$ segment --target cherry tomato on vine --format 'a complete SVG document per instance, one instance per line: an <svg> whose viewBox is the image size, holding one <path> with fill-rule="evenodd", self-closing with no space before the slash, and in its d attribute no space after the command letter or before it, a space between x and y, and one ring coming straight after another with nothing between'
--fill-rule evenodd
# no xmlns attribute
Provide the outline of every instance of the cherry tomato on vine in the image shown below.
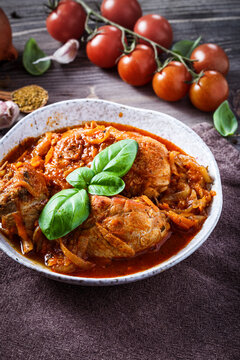
<svg viewBox="0 0 240 360"><path fill-rule="evenodd" d="M92 62L96 65L103 68L110 68L116 65L117 60L123 52L123 45L121 40L122 32L117 28L113 26L107 25L101 27L98 29L99 33L91 40L87 44L86 50L88 58Z"/></svg>
<svg viewBox="0 0 240 360"><path fill-rule="evenodd" d="M221 103L228 98L229 90L228 84L225 78L221 73L214 71L205 71L204 74L196 84L196 82L191 85L189 92L189 96L192 103L195 107L203 111L207 112L216 110Z"/></svg>
<svg viewBox="0 0 240 360"><path fill-rule="evenodd" d="M143 44L139 44L131 53L120 58L118 65L118 72L122 80L133 86L141 86L147 84L151 80L156 69L156 63L153 49Z"/></svg>
<svg viewBox="0 0 240 360"><path fill-rule="evenodd" d="M225 75L228 73L229 67L229 61L228 57L223 49L219 46L215 44L207 43L199 46L193 51L191 55L191 59L197 60L199 61L194 62L193 65L196 72L199 73L203 70L214 70L219 72Z"/></svg>
<svg viewBox="0 0 240 360"><path fill-rule="evenodd" d="M185 67L182 63L175 61L171 61L162 71L158 72L154 75L152 83L153 89L157 96L167 101L178 101L186 95L188 91L190 86L191 85L186 82L190 82L192 77Z"/></svg>
<svg viewBox="0 0 240 360"><path fill-rule="evenodd" d="M131 29L133 29L134 26L136 22L142 15L142 11L140 6L137 0L105 0L102 2L101 9L101 14L108 19L124 27Z"/></svg>
<svg viewBox="0 0 240 360"><path fill-rule="evenodd" d="M155 42L161 45L166 48L168 48L171 46L173 38L173 34L171 26L168 21L167 19L162 16L153 14L153 15L149 14L149 15L142 16L136 23L134 27L134 32L135 32L140 35L146 37ZM142 40L138 41L147 45L149 45L147 43Z"/></svg>
<svg viewBox="0 0 240 360"><path fill-rule="evenodd" d="M61 42L65 42L71 39L77 39L83 34L84 30L84 26L86 18L86 13L81 5L72 0L61 0L55 10L53 10L47 18L46 23L47 29L50 35L56 40Z"/></svg>

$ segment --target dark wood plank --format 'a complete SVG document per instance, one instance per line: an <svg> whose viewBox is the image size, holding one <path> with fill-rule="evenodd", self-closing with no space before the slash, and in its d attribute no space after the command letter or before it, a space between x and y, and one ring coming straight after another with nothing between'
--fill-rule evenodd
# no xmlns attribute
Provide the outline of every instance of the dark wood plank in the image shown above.
<svg viewBox="0 0 240 360"><path fill-rule="evenodd" d="M41 77L33 77L24 70L21 63L21 56L25 43L30 37L34 37L45 52L50 54L59 47L59 43L52 39L47 32L45 26L45 14L42 1L34 0L22 0L20 7L17 0L0 1L0 5L4 10L10 19L13 31L13 41L20 54L19 58L15 63L2 65L0 72L0 87L6 86L10 90L32 83L38 84L46 88L49 92L49 103L72 98L95 97L113 101L124 104L166 112L191 126L202 121L212 122L212 115L200 112L191 105L188 98L176 103L167 103L157 98L154 94L150 85L139 88L131 87L120 80L115 69L107 71L96 67L87 60L84 49L80 50L78 58L72 63L64 66L54 63L49 71ZM240 94L239 83L240 73L239 69L240 65L240 11L239 0L231 0L227 1L219 0L202 1L194 0L161 0L140 1L144 13L158 13L168 18L173 28L175 41L182 39L194 39L201 35L203 42L215 42L225 49L230 59L231 70L227 77L230 87L230 101L240 116ZM20 19L12 19L10 13L15 10L20 15ZM239 138L234 136L234 141ZM92 2L87 1L90 5Z"/></svg>

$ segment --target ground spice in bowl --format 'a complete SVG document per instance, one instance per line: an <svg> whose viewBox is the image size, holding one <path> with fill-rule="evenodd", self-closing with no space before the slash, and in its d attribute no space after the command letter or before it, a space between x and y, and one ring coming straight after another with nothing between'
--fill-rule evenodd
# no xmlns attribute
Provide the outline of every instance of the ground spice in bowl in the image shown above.
<svg viewBox="0 0 240 360"><path fill-rule="evenodd" d="M12 93L12 100L19 106L20 110L21 111L25 113L29 113L39 108L44 106L47 103L48 99L48 93L46 90L39 86L35 85L29 85L16 90Z"/></svg>

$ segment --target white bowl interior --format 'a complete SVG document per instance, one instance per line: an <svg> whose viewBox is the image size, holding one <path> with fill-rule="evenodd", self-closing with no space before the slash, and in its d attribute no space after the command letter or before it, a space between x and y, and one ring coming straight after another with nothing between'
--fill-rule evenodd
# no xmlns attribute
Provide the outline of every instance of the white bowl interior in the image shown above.
<svg viewBox="0 0 240 360"><path fill-rule="evenodd" d="M220 215L222 207L222 193L220 175L216 162L213 155L207 146L199 136L187 126L174 118L166 114L154 111L139 109L101 100L89 99L76 99L53 104L40 109L25 117L10 130L0 141L0 160L15 146L27 137L38 137L47 131L51 131L69 126L80 125L84 122L89 121L100 121L113 122L130 125L146 130L162 137L174 143L190 155L194 156L200 164L207 166L210 174L214 181L212 189L216 191L216 195L211 206L208 217L199 233L193 238L189 244L175 255L162 263L145 271L121 277L100 279L94 278L87 278L64 275L54 273L41 265L23 256L16 251L12 247L4 236L0 234L0 248L15 260L28 267L38 271L53 279L70 283L85 285L111 285L129 282L139 280L156 274L163 271L184 259L196 250L207 238L215 227Z"/></svg>

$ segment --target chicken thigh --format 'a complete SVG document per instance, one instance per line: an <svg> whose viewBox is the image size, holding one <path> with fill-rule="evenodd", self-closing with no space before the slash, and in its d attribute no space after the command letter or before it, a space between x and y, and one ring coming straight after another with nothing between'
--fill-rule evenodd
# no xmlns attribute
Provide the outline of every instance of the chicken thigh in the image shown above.
<svg viewBox="0 0 240 360"><path fill-rule="evenodd" d="M86 243L86 238L88 241L86 251L89 256L109 258L130 257L136 254L164 241L170 227L164 214L153 204L147 203L144 196L138 198L130 199L120 196L110 197L91 195L91 216L84 224L80 236L80 242Z"/></svg>
<svg viewBox="0 0 240 360"><path fill-rule="evenodd" d="M137 155L133 165L129 172L123 178L126 185L123 195L130 197L136 196L144 194L151 198L156 197L162 192L166 190L170 182L170 166L168 156L168 151L166 147L158 141L150 137L139 134L129 131L121 131L111 126L107 127L99 126L100 129L96 131L96 138L90 139L86 129L78 128L63 133L61 137L51 149L51 158L47 162L45 166L45 174L54 178L54 182L62 188L69 187L65 179L69 173L78 167L83 166L91 166L91 163L97 154L111 144L124 139L133 139L137 141L139 146ZM106 139L99 142L97 141L100 139Z"/></svg>

